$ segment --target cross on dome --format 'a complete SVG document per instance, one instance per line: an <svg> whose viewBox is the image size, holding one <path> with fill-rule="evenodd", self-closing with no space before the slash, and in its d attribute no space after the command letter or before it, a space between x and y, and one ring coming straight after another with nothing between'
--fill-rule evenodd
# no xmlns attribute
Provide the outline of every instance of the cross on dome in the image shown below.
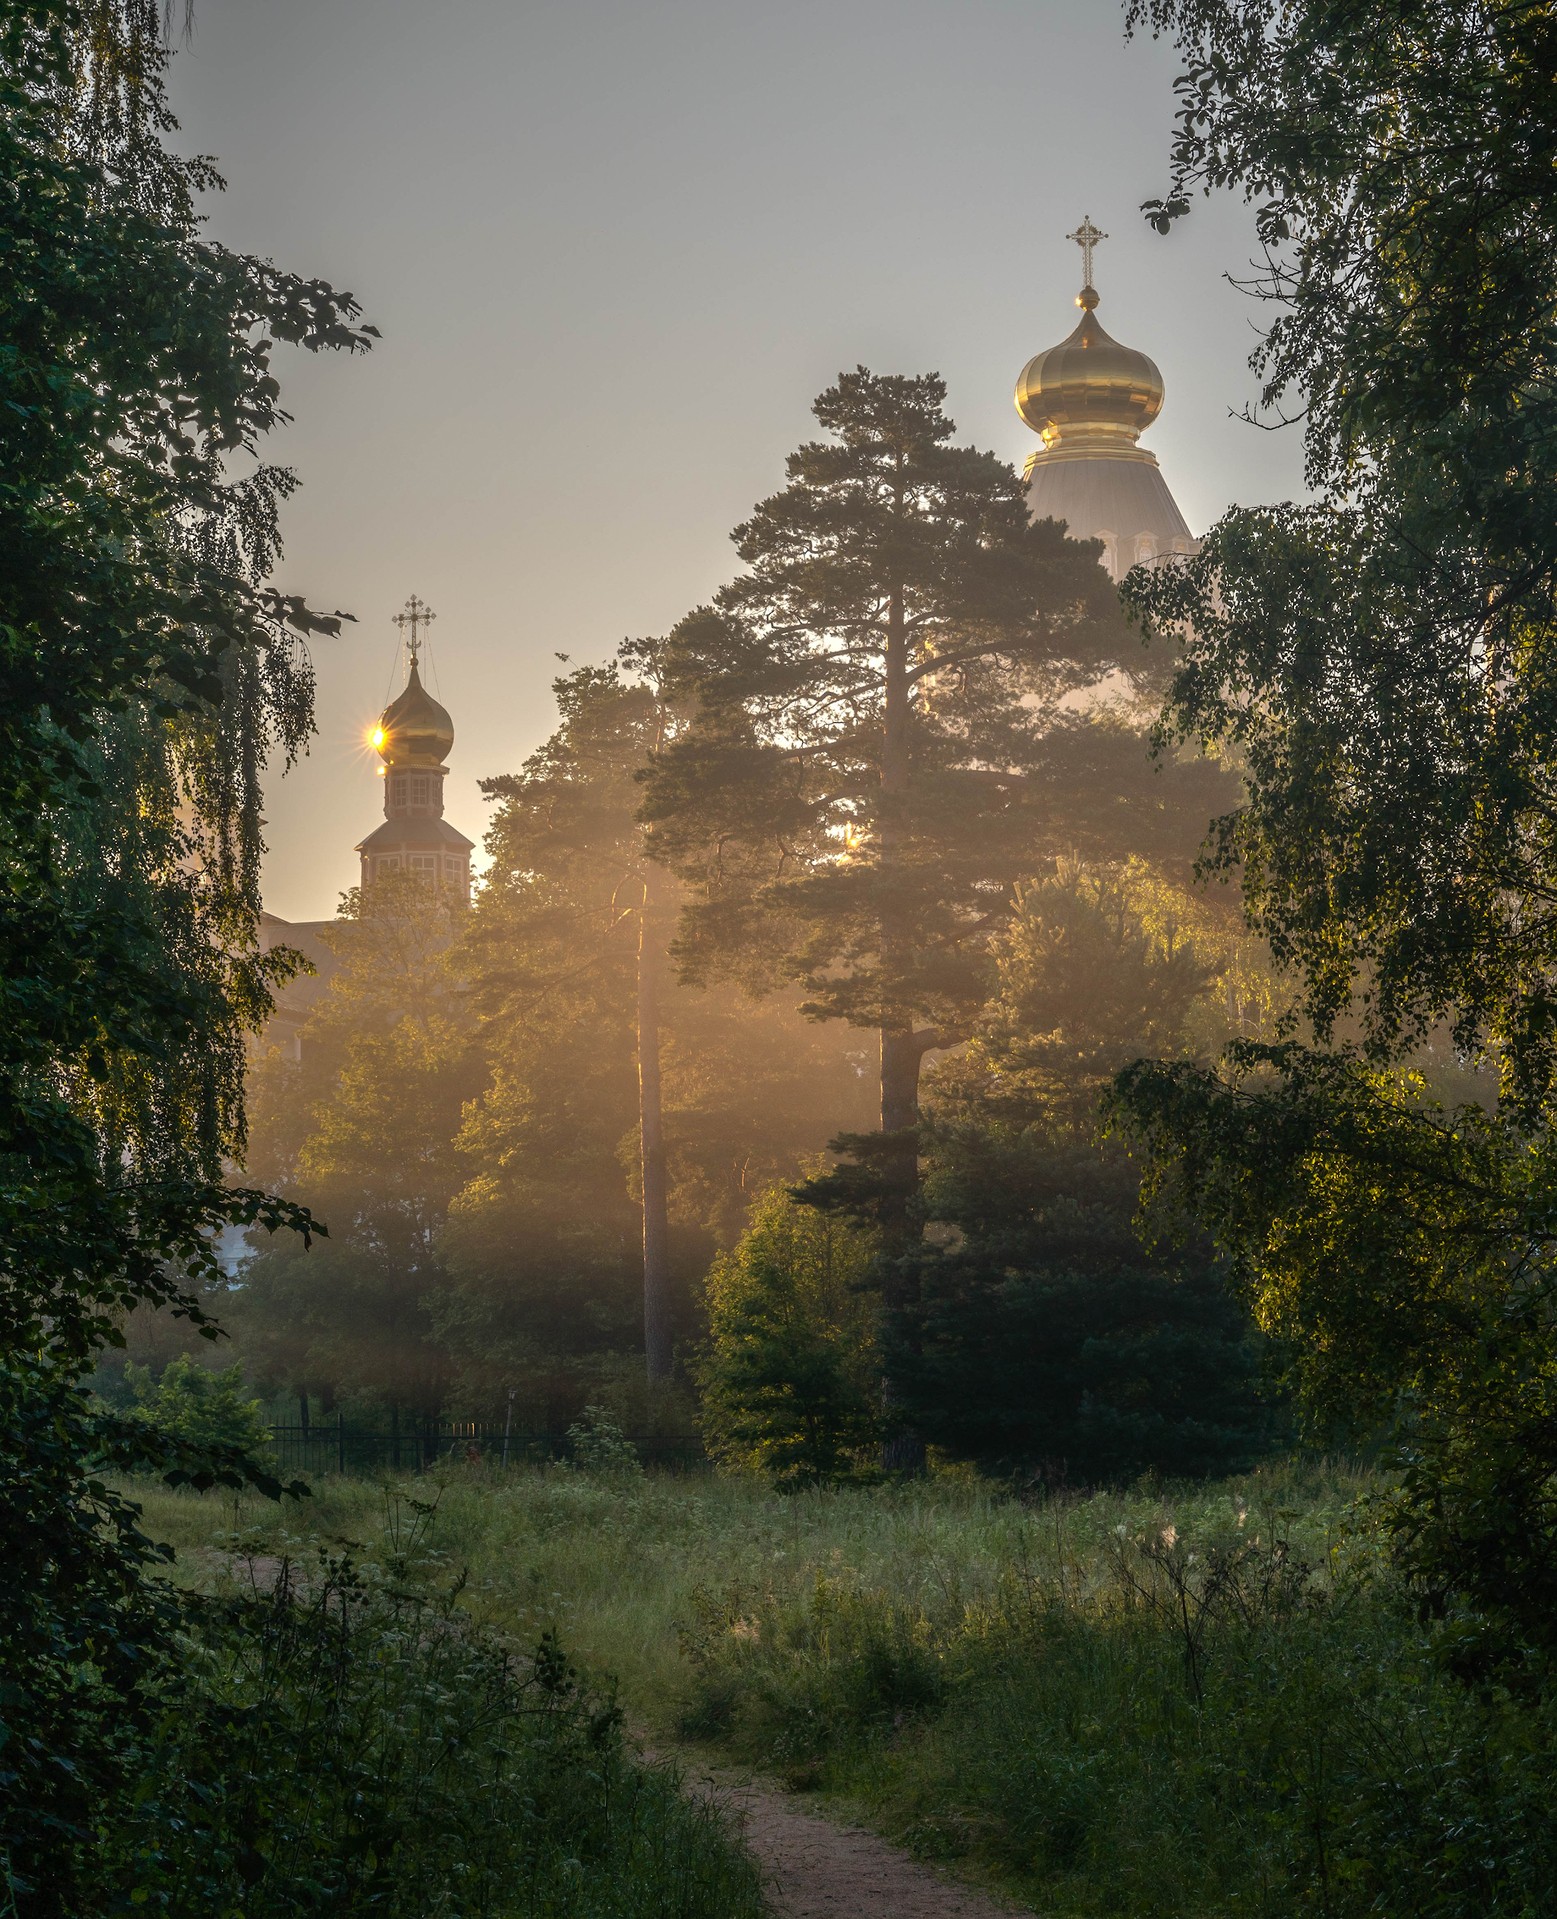
<svg viewBox="0 0 1557 1919"><path fill-rule="evenodd" d="M416 667L422 642L421 629L431 624L436 617L432 609L413 592L401 613L392 617L392 622L404 632L409 628L407 643L412 670Z"/></svg>
<svg viewBox="0 0 1557 1919"><path fill-rule="evenodd" d="M1076 231L1066 237L1082 248L1084 263L1084 287L1091 287L1093 283L1092 270L1092 257L1095 246L1110 237L1093 224L1088 214Z"/></svg>

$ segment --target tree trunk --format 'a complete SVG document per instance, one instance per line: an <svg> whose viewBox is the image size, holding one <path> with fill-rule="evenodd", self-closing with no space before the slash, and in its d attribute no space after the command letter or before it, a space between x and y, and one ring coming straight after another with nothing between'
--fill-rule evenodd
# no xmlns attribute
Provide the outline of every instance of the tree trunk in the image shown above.
<svg viewBox="0 0 1557 1919"><path fill-rule="evenodd" d="M669 1379L672 1365L668 1245L668 1180L663 1124L660 1054L660 995L663 960L660 900L662 881L659 869L650 862L646 869L639 927L637 1031L640 1120L640 1166L642 1208L644 1329L647 1375L651 1385Z"/></svg>
<svg viewBox="0 0 1557 1919"><path fill-rule="evenodd" d="M911 775L908 638L902 592L895 589L889 600L880 785L880 969L883 1007L890 1008L910 966L913 932L895 890L901 863ZM888 1153L882 1168L887 1182L882 1221L888 1252L901 1252L910 1238L910 1213L917 1180L917 1152L912 1130L918 1123L918 1084L921 1054L915 1045L911 1017L884 1020L880 1035L881 1130L889 1139L899 1135L898 1150Z"/></svg>
<svg viewBox="0 0 1557 1919"><path fill-rule="evenodd" d="M880 966L883 1009L888 1011L902 994L911 962L914 930L896 890L901 864L911 786L911 757L908 641L903 593L897 588L890 596L885 660L880 823ZM884 1303L890 1314L912 1304L915 1289L901 1267L913 1239L912 1212L917 1186L918 1085L922 1053L915 1039L910 1011L903 1018L884 1020L880 1034L881 1129L887 1149L881 1162L884 1187L881 1218L886 1276ZM911 1473L924 1470L924 1442L895 1415L893 1381L883 1379L883 1410L887 1421L881 1461L886 1471Z"/></svg>
<svg viewBox="0 0 1557 1919"><path fill-rule="evenodd" d="M890 1251L902 1251L911 1237L910 1214L917 1184L917 1142L914 1131L919 1119L918 1086L922 1054L910 1026L883 1027L880 1034L881 1131L892 1148L884 1158L883 1175L889 1184L883 1214L883 1232Z"/></svg>

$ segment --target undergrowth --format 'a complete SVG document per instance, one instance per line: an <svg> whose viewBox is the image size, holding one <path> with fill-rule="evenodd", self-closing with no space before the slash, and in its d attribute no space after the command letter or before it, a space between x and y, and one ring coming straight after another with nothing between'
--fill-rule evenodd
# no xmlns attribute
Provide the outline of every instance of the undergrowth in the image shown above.
<svg viewBox="0 0 1557 1919"><path fill-rule="evenodd" d="M1366 1477L1340 1469L1274 1469L1226 1484L1024 1505L967 1480L779 1498L742 1481L594 1477L564 1470L452 1474L439 1495L438 1534L451 1564L468 1569L459 1611L530 1640L553 1628L590 1668L619 1673L630 1714L653 1731L776 1772L791 1785L838 1796L922 1854L1003 1884L1055 1919L1343 1919L1410 1914L1412 1919L1545 1919L1557 1879L1557 1832L1547 1814L1557 1775L1557 1713L1542 1695L1471 1691L1452 1678L1371 1538ZM363 1526L379 1494L360 1482L327 1480L308 1509L266 1519L265 1544ZM209 1576L220 1509L212 1498L162 1496L153 1517L186 1545L186 1577Z"/></svg>
<svg viewBox="0 0 1557 1919"><path fill-rule="evenodd" d="M1310 1558L1294 1545L1278 1515L1243 1516L1222 1532L1120 1526L1081 1553L1060 1537L1045 1566L1010 1564L990 1589L970 1593L954 1579L911 1598L840 1571L820 1574L805 1592L738 1580L697 1594L682 1645L698 1676L686 1732L779 1770L792 1784L860 1798L921 1855L990 1867L1047 1914L1172 1915L1413 1915L1442 1919L1547 1913L1557 1876L1557 1836L1549 1817L1557 1728L1547 1702L1471 1694L1441 1670L1402 1596L1365 1552Z"/></svg>
<svg viewBox="0 0 1557 1919"><path fill-rule="evenodd" d="M421 1919L756 1919L762 1910L757 1872L708 1806L683 1796L673 1770L645 1765L625 1749L615 1698L585 1683L551 1632L522 1651L460 1607L462 1581L436 1547L432 1502L390 1497L373 1538L275 1557L241 1534L214 1534L209 1545L217 1575L189 1606L180 1667L162 1689L163 1710L142 1756L143 1793L133 1814L104 1835L104 1858L124 1908L224 1919L292 1919L305 1914Z"/></svg>

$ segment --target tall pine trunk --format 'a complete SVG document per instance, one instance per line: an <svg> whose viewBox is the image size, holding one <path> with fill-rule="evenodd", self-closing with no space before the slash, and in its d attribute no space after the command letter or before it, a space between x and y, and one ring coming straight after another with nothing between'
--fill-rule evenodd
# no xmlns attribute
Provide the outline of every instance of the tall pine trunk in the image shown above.
<svg viewBox="0 0 1557 1919"><path fill-rule="evenodd" d="M658 868L647 862L639 921L637 1020L642 1211L644 1331L647 1375L652 1386L669 1378L672 1366L672 1336L669 1295L668 1221L668 1177L663 1125L660 1049L660 999L663 958L659 906L662 881Z"/></svg>
<svg viewBox="0 0 1557 1919"><path fill-rule="evenodd" d="M911 776L908 643L902 591L894 590L889 601L880 787L881 807L879 848L880 904L880 959L884 1003L890 1007L896 989L909 969L913 934L897 891ZM910 1022L886 1018L880 1032L880 1130L894 1146L884 1158L883 1171L887 1184L882 1223L888 1254L902 1252L910 1236L910 1214L917 1178L918 1081L921 1055Z"/></svg>
<svg viewBox="0 0 1557 1919"><path fill-rule="evenodd" d="M909 965L914 931L897 890L910 790L911 764L908 640L902 591L894 590L889 601L881 771L880 881L880 954L884 1006L889 1008ZM912 1240L912 1211L918 1180L917 1140L919 1071L922 1057L911 1022L887 1019L880 1030L880 1128L884 1137L882 1230L886 1277L883 1302L890 1314L912 1304L912 1287L905 1281L902 1263ZM893 1383L889 1377L883 1380L883 1409L887 1420L881 1460L885 1470L909 1473L923 1470L924 1442L894 1415Z"/></svg>

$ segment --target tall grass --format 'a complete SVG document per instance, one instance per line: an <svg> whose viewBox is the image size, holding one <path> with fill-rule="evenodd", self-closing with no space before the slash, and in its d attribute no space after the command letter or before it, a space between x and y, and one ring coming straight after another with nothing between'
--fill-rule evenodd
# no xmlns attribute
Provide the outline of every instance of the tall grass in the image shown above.
<svg viewBox="0 0 1557 1919"><path fill-rule="evenodd" d="M683 1796L673 1770L641 1763L625 1748L614 1697L583 1680L552 1633L524 1648L473 1620L459 1605L462 1582L427 1535L426 1503L392 1496L351 1544L256 1558L256 1539L218 1534L207 1557L207 1590L190 1604L182 1671L163 1688L164 1711L142 1757L143 1797L127 1819L120 1810L103 1846L124 1909L263 1919L315 1913L345 1919L756 1919L763 1910L758 1873L709 1805Z"/></svg>
<svg viewBox="0 0 1557 1919"><path fill-rule="evenodd" d="M1546 1914L1557 1886L1553 1709L1541 1699L1472 1695L1440 1670L1427 1635L1372 1548L1359 1502L1369 1483L1344 1469L1270 1472L1189 1492L1103 1496L1029 1509L967 1481L778 1498L741 1481L591 1478L564 1470L450 1477L440 1491L435 1535L451 1564L469 1569L460 1604L468 1616L529 1640L552 1628L587 1666L619 1674L628 1710L653 1731L714 1747L856 1804L919 1851L1001 1880L1047 1914L1152 1919L1392 1915L1429 1919ZM325 1481L309 1508L236 1515L272 1550L306 1529L347 1534L371 1524L377 1493L359 1482ZM187 1545L186 1577L208 1577L224 1563L217 1531L232 1518L211 1501L166 1494L152 1502L153 1528Z"/></svg>

